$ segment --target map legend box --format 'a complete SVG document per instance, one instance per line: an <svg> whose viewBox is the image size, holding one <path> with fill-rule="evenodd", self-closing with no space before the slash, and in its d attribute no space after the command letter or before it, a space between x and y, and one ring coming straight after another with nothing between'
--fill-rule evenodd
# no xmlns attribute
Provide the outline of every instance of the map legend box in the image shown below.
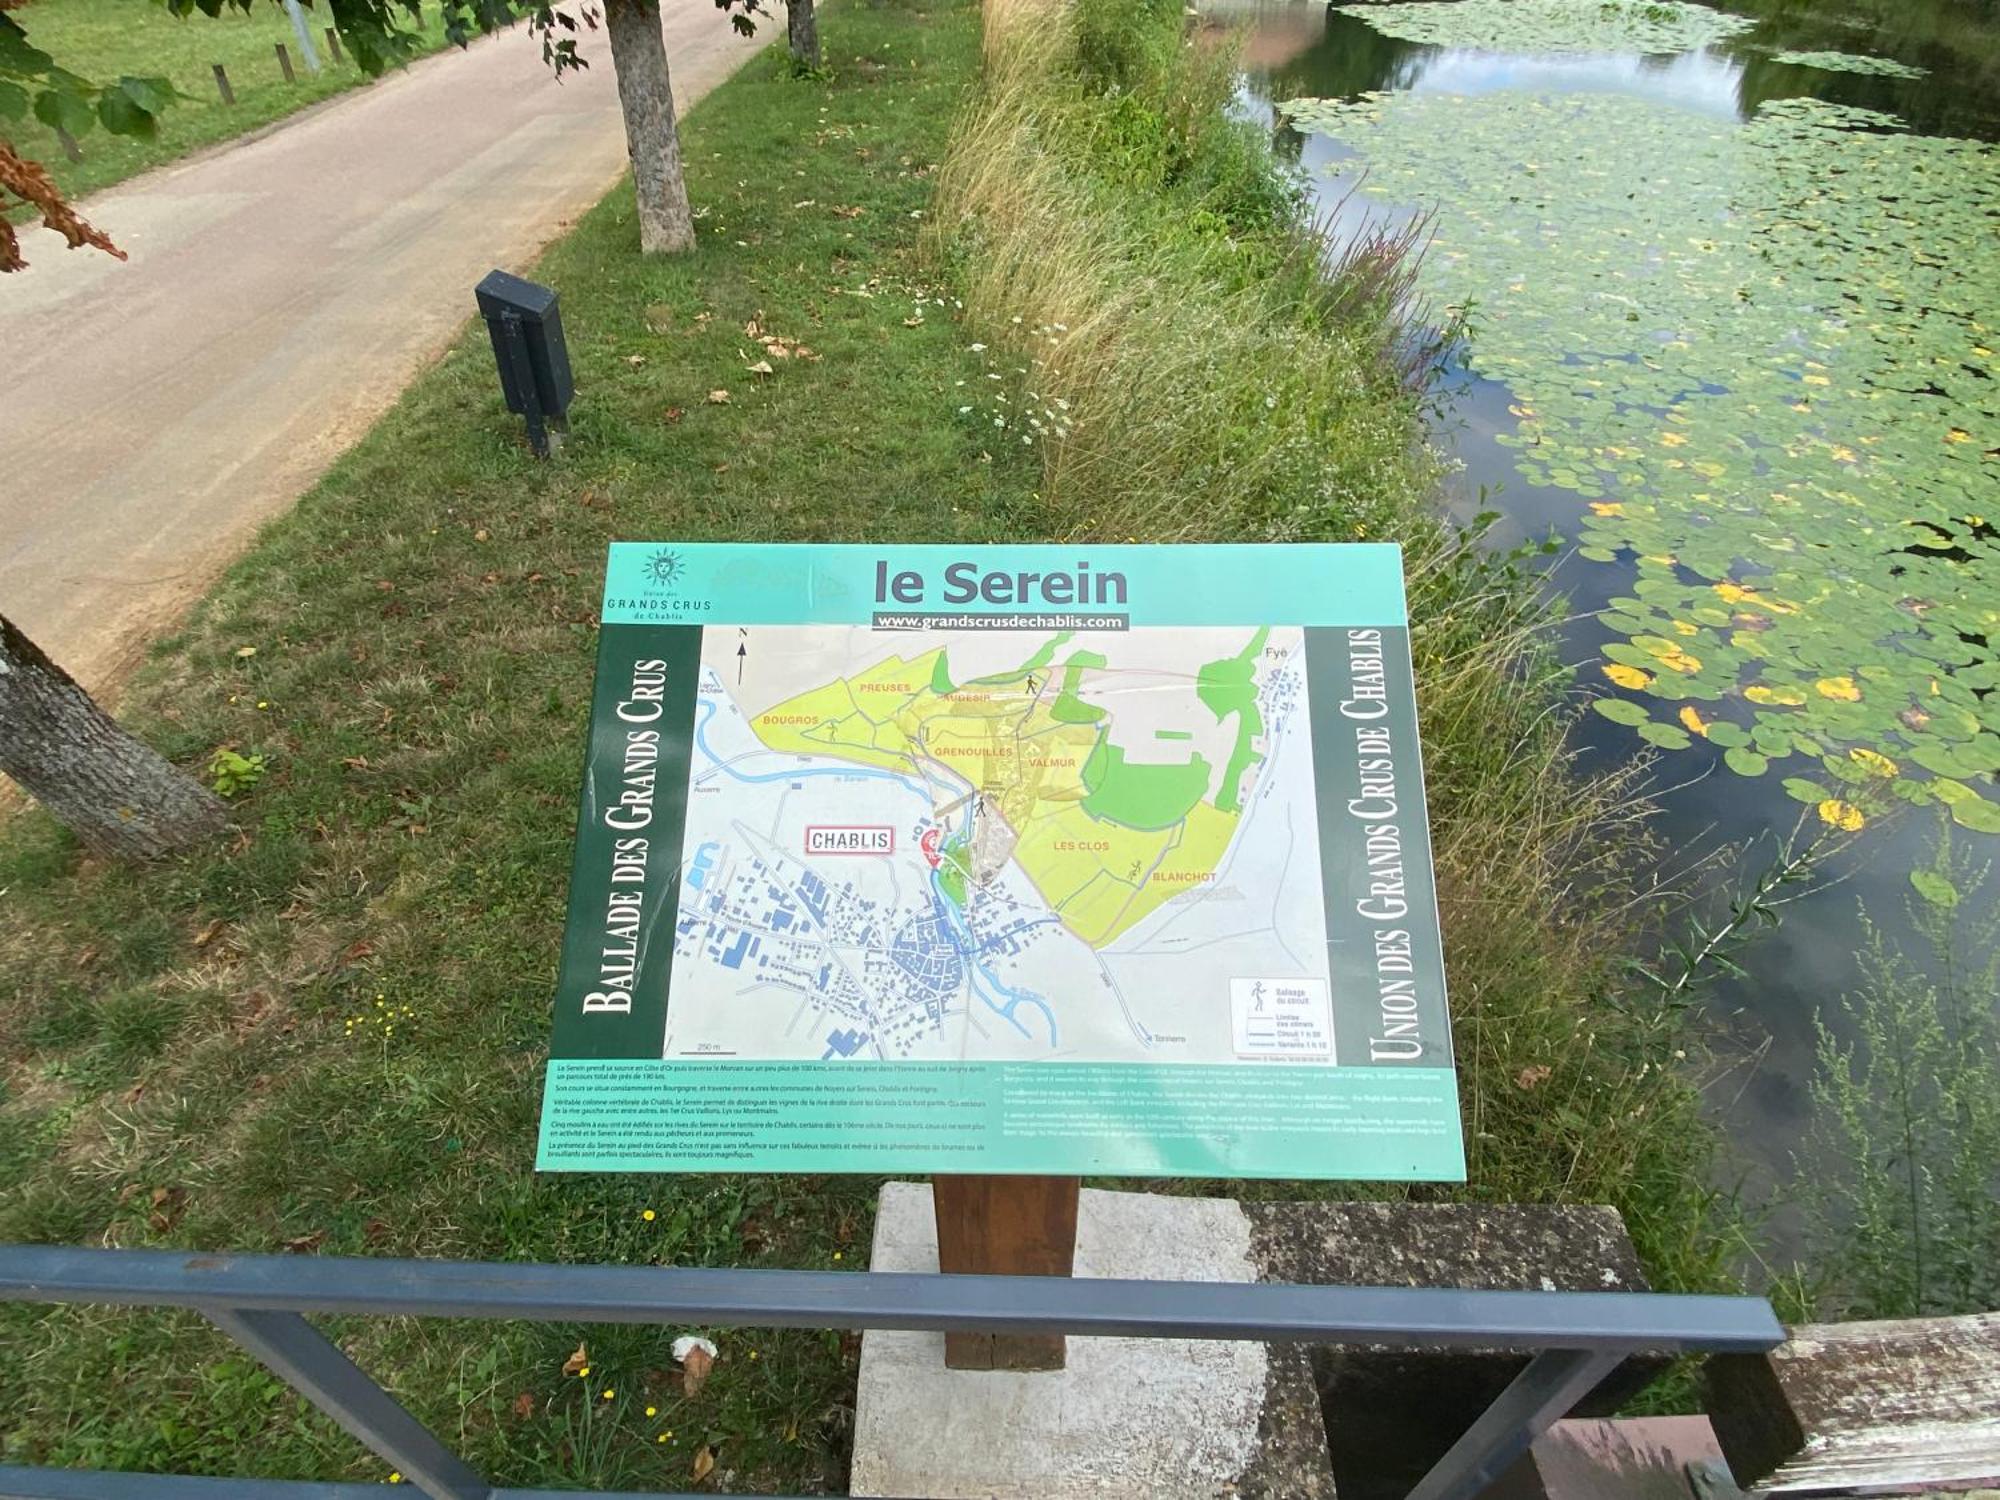
<svg viewBox="0 0 2000 1500"><path fill-rule="evenodd" d="M1326 984L1316 978L1232 978L1230 991L1235 1054L1243 1058L1332 1059L1334 1055L1332 1022Z"/></svg>

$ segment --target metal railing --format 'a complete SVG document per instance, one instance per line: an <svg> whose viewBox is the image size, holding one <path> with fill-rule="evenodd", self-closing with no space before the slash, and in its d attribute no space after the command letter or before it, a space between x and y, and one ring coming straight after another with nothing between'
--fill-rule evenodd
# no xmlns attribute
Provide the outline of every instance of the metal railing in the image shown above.
<svg viewBox="0 0 2000 1500"><path fill-rule="evenodd" d="M308 1314L517 1319L539 1321L987 1332L1464 1348L1529 1353L1529 1363L1412 1492L1411 1500L1471 1500L1630 1354L1764 1351L1782 1343L1783 1331L1764 1299L1621 1292L1498 1291L1001 1276L507 1264L0 1245L0 1301L173 1307L202 1314L433 1500L553 1500L556 1491L492 1487L304 1318ZM393 1491L379 1484L257 1480L0 1466L0 1500L371 1500Z"/></svg>

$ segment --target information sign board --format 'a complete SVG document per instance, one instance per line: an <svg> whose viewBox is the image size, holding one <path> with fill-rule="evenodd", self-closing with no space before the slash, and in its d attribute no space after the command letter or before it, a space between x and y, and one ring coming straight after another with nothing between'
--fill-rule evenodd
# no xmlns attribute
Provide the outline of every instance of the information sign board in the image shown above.
<svg viewBox="0 0 2000 1500"><path fill-rule="evenodd" d="M1001 547L619 543L611 551L538 1164L548 1170L1006 1173L1461 1180L1464 1172L1398 550L1388 545Z"/></svg>

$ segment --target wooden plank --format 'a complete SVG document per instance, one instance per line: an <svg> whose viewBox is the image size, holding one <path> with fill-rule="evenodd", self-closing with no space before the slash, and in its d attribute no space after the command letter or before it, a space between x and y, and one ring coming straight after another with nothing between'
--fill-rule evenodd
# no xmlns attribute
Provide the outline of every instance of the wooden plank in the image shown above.
<svg viewBox="0 0 2000 1500"><path fill-rule="evenodd" d="M1959 1487L2000 1483L2000 1313L1968 1317L1801 1326L1784 1346L1767 1356L1728 1356L1711 1359L1708 1373L1710 1418L1738 1483L1764 1493L1792 1495L1867 1493L1936 1485Z"/></svg>
<svg viewBox="0 0 2000 1500"><path fill-rule="evenodd" d="M1073 1177L1022 1176L942 1176L932 1179L941 1272L1069 1276L1073 1272L1080 1179ZM1065 1361L1065 1341L1061 1335L1006 1335L946 1333L947 1368L986 1370L1061 1370Z"/></svg>

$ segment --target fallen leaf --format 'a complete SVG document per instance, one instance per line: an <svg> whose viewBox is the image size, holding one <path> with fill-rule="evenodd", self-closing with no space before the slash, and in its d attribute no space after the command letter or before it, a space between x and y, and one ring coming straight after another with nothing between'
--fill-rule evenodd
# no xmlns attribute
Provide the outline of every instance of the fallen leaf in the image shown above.
<svg viewBox="0 0 2000 1500"><path fill-rule="evenodd" d="M198 949L206 948L221 932L226 924L224 919L218 918L211 921L193 937L193 946Z"/></svg>
<svg viewBox="0 0 2000 1500"><path fill-rule="evenodd" d="M760 375L768 376L774 373L773 367L768 360L760 360L748 367L750 373Z"/></svg>
<svg viewBox="0 0 2000 1500"><path fill-rule="evenodd" d="M320 1229L305 1235L286 1240L283 1246L288 1253L305 1254L318 1250L328 1237L326 1230Z"/></svg>
<svg viewBox="0 0 2000 1500"><path fill-rule="evenodd" d="M371 768L365 757L347 757L342 760L343 766L353 771L365 771Z"/></svg>
<svg viewBox="0 0 2000 1500"><path fill-rule="evenodd" d="M728 404L731 399L729 391L725 389L714 389L709 392L706 398L707 404Z"/></svg>
<svg viewBox="0 0 2000 1500"><path fill-rule="evenodd" d="M340 966L350 965L374 954L375 950L372 942L366 939L358 939L343 951L338 962Z"/></svg>
<svg viewBox="0 0 2000 1500"><path fill-rule="evenodd" d="M646 356L639 354L633 354L625 357L625 361L629 366L636 367L644 366L647 362Z"/></svg>
<svg viewBox="0 0 2000 1500"><path fill-rule="evenodd" d="M1522 1068L1516 1078L1517 1087L1525 1091L1531 1091L1552 1076L1552 1068L1547 1065L1537 1064Z"/></svg>
<svg viewBox="0 0 2000 1500"><path fill-rule="evenodd" d="M588 1364L588 1357L585 1344L580 1343L562 1366L562 1373L565 1377L574 1376Z"/></svg>
<svg viewBox="0 0 2000 1500"><path fill-rule="evenodd" d="M709 1475L715 1467L715 1459L711 1449L705 1443L694 1455L691 1473L692 1480L698 1483Z"/></svg>
<svg viewBox="0 0 2000 1500"><path fill-rule="evenodd" d="M914 316L903 320L903 326L908 327L919 327L924 325L924 319L919 316Z"/></svg>
<svg viewBox="0 0 2000 1500"><path fill-rule="evenodd" d="M536 1399L532 1393L524 1391L517 1395L511 1405L512 1413L517 1420L525 1420L533 1415L536 1407Z"/></svg>
<svg viewBox="0 0 2000 1500"><path fill-rule="evenodd" d="M684 1394L692 1398L700 1391L711 1370L717 1354L716 1346L710 1341L698 1336L686 1335L676 1339L672 1348L673 1357L682 1365L682 1381Z"/></svg>
<svg viewBox="0 0 2000 1500"><path fill-rule="evenodd" d="M684 415L684 409L679 406L670 406L665 413L665 420L670 424L676 424L681 421Z"/></svg>
<svg viewBox="0 0 2000 1500"><path fill-rule="evenodd" d="M489 540L490 534L488 530L484 528L476 529L473 535L475 541L484 542Z"/></svg>
<svg viewBox="0 0 2000 1500"><path fill-rule="evenodd" d="M253 645L245 645L238 648L235 654L238 658L243 659L254 657L259 649Z"/></svg>
<svg viewBox="0 0 2000 1500"><path fill-rule="evenodd" d="M153 1209L148 1218L149 1227L156 1233L163 1233L171 1229L180 1216L185 1203L186 1194L183 1188L156 1187L151 1191L150 1200Z"/></svg>

